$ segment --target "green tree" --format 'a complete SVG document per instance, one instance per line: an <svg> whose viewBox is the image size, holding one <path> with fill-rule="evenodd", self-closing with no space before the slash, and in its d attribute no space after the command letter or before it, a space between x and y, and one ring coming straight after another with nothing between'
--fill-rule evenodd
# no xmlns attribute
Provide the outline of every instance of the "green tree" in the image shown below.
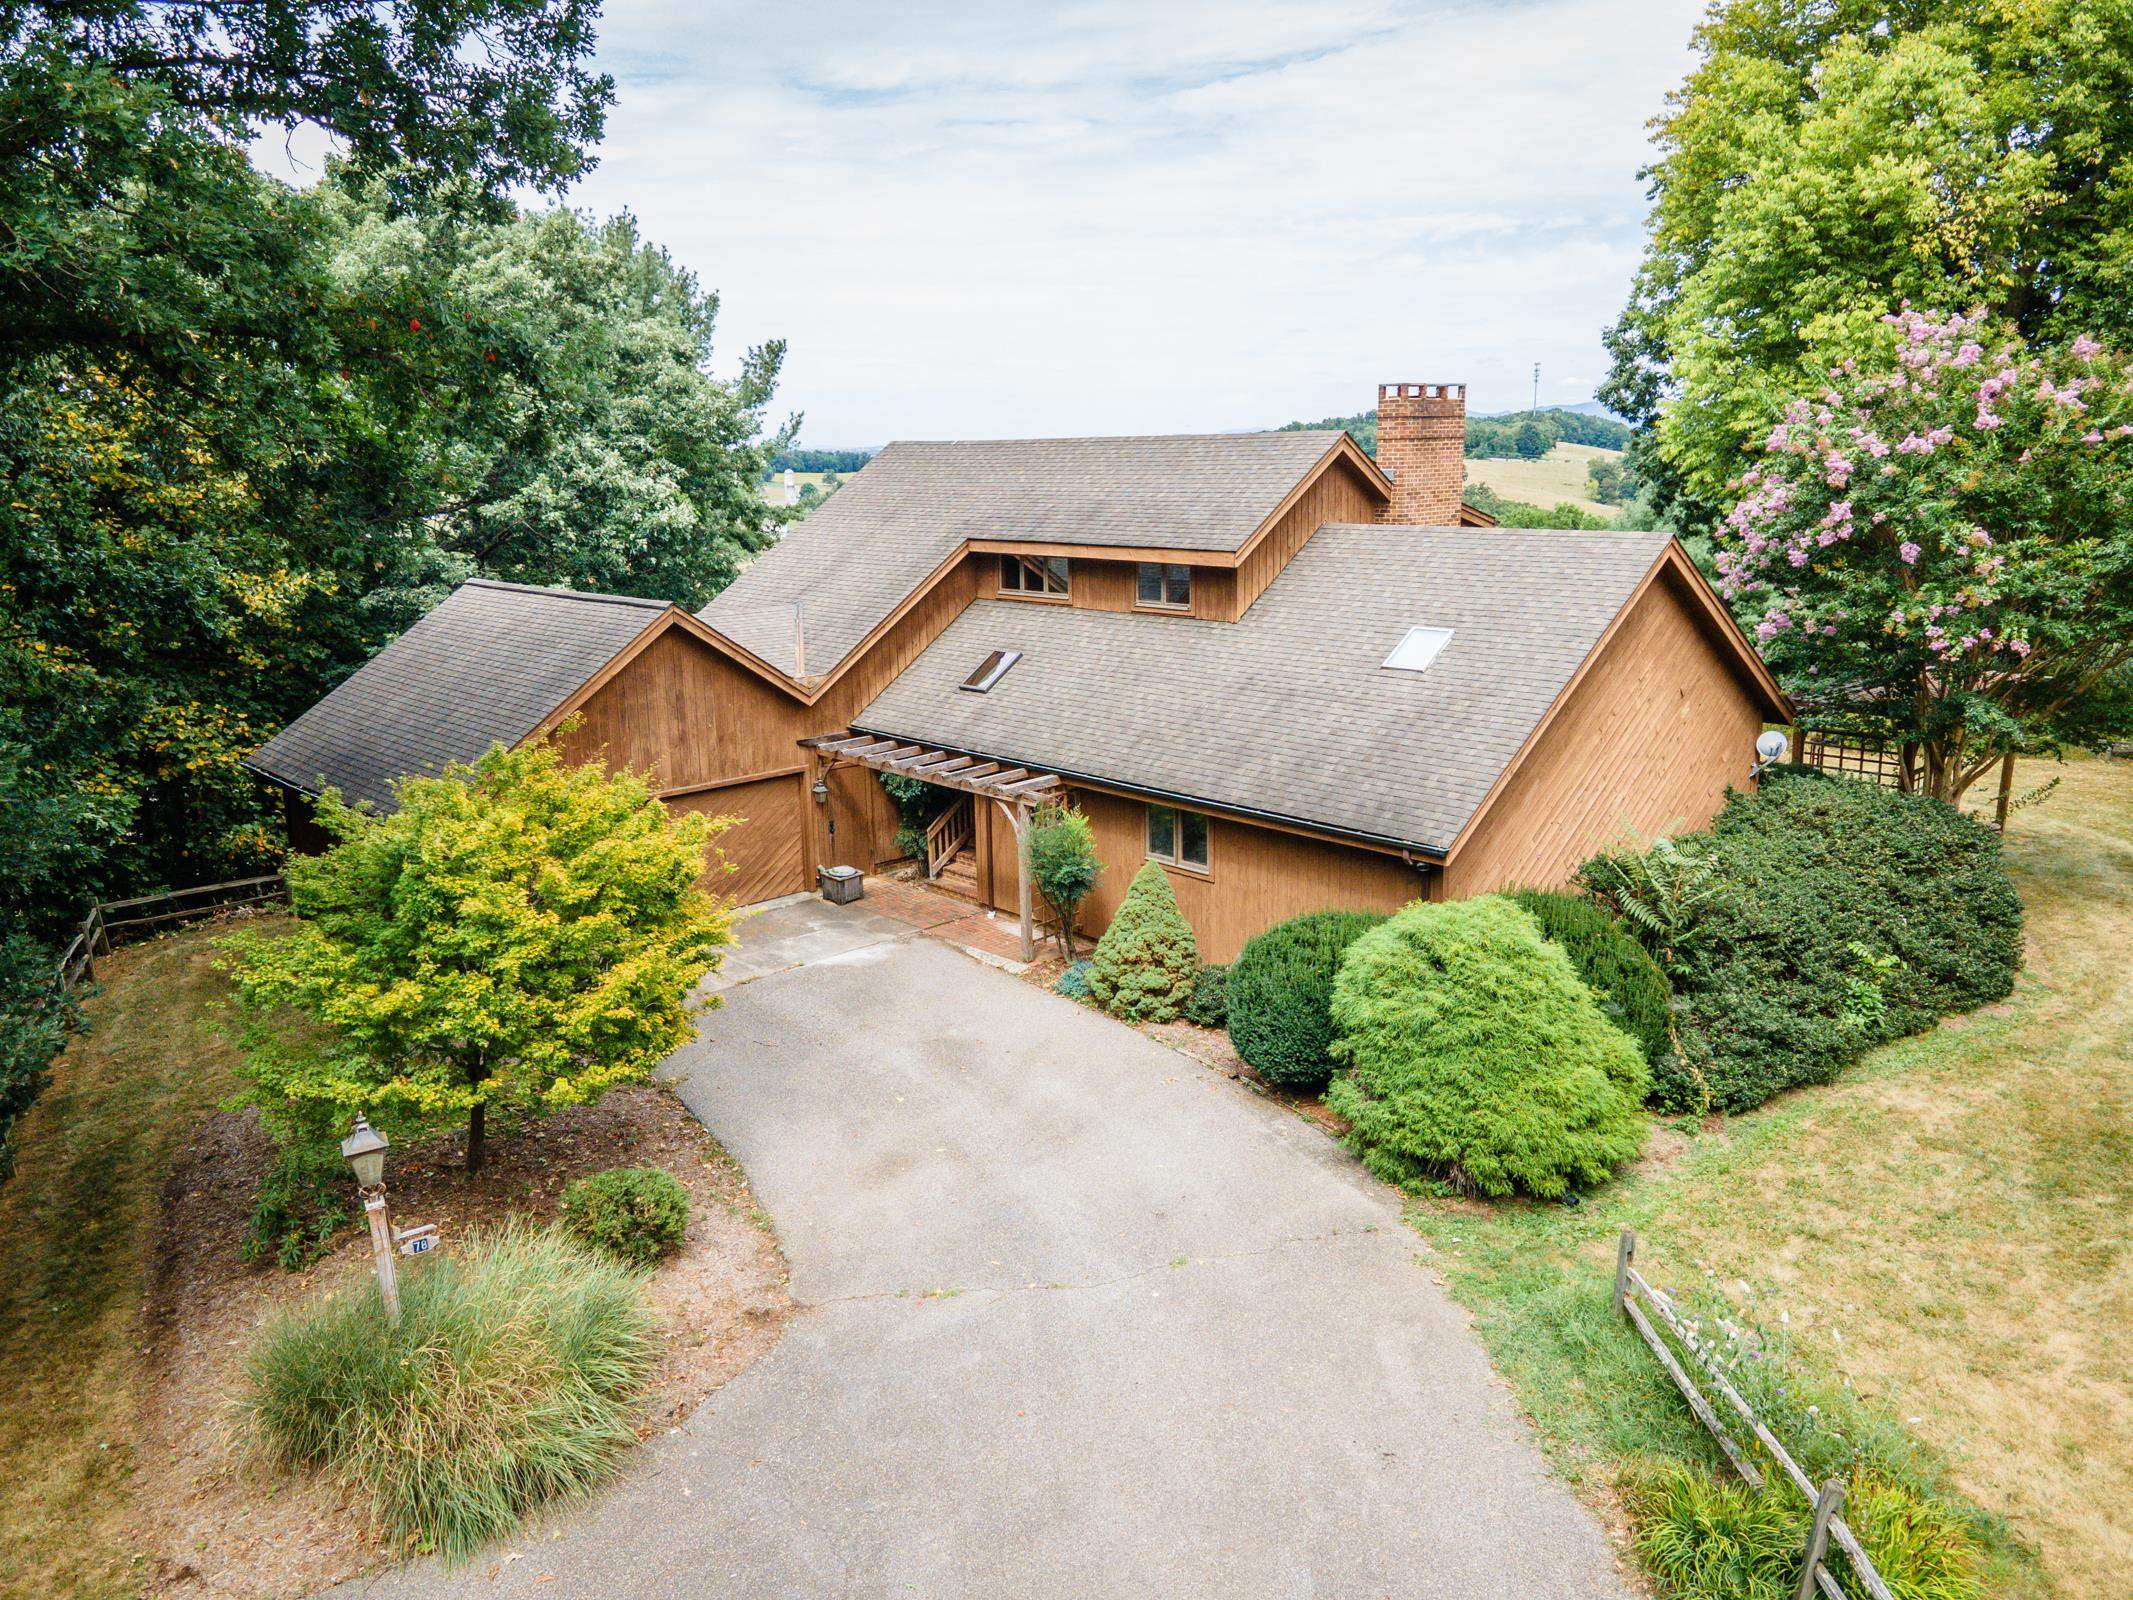
<svg viewBox="0 0 2133 1600"><path fill-rule="evenodd" d="M1552 448L1554 441L1550 434L1535 421L1529 419L1519 425L1513 435L1513 447L1518 457L1527 460L1537 460L1547 455Z"/></svg>
<svg viewBox="0 0 2133 1600"><path fill-rule="evenodd" d="M1058 918L1062 945L1068 961L1075 959L1074 928L1078 908L1092 890L1102 871L1090 823L1084 813L1070 806L1039 807L1029 825L1027 843L1029 868L1034 886Z"/></svg>
<svg viewBox="0 0 2133 1600"><path fill-rule="evenodd" d="M1859 0L1804 6L1785 0L1722 0L1695 32L1696 65L1657 125L1649 244L1627 307L1608 338L1614 366L1600 396L1651 444L1637 453L1660 510L1686 533L1711 526L1748 444L1763 437L1786 401L1874 337L1878 317L1903 303L1984 306L2031 344L2066 340L2082 329L2120 340L2133 333L2133 21L2125 0L2043 0L2020 6L1917 0L1896 7Z"/></svg>
<svg viewBox="0 0 2133 1600"><path fill-rule="evenodd" d="M1592 500L1602 504L1618 504L1622 501L1624 489L1622 464L1619 460L1608 457L1594 457L1588 465L1588 479Z"/></svg>
<svg viewBox="0 0 2133 1600"><path fill-rule="evenodd" d="M713 826L705 817L671 815L636 775L563 764L550 745L493 750L474 766L400 783L394 812L379 818L322 798L318 819L335 843L322 855L289 863L293 929L239 934L227 944L239 998L249 1097L286 1137L316 1139L360 1109L388 1126L417 1131L465 1120L468 1171L479 1170L490 1110L509 1120L591 1101L616 1084L639 1080L692 1033L690 992L732 939L724 910L696 886Z"/></svg>
<svg viewBox="0 0 2133 1600"><path fill-rule="evenodd" d="M1907 310L1886 320L1896 348L1881 361L1839 369L1816 397L1791 402L1718 533L1715 559L1724 590L1753 626L1773 667L1804 706L1869 717L1893 735L1921 746L1925 792L1952 803L2007 752L2045 750L2122 733L2128 724L2114 678L2133 657L2133 364L2083 335L2063 350L2028 354L2017 330L1976 315L1942 316Z"/></svg>

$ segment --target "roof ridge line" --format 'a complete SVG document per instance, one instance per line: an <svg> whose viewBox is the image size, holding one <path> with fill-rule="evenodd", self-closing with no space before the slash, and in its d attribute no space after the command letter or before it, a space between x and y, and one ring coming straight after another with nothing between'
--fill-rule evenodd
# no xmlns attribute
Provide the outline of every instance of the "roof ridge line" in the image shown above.
<svg viewBox="0 0 2133 1600"><path fill-rule="evenodd" d="M537 585L476 577L464 580L462 587L478 587L507 592L535 594L556 598L656 609L664 609L674 602L648 597L585 591L557 586Z"/></svg>

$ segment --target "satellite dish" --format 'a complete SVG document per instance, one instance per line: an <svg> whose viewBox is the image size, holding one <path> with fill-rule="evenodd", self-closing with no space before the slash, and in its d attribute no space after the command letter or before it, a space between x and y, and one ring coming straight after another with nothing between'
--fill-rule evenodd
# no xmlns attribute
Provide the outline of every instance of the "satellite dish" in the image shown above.
<svg viewBox="0 0 2133 1600"><path fill-rule="evenodd" d="M1760 762L1765 765L1778 761L1785 755L1789 742L1787 735L1782 730L1770 729L1760 734L1756 740L1755 749Z"/></svg>

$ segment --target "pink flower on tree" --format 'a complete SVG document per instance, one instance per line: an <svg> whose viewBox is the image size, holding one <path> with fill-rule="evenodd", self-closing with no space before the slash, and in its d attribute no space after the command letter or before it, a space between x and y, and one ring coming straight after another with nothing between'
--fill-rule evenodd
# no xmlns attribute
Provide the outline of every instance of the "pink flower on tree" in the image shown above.
<svg viewBox="0 0 2133 1600"><path fill-rule="evenodd" d="M1916 542L1906 540L1899 547L1899 554L1902 560L1908 565L1915 565L1921 554L1921 548Z"/></svg>

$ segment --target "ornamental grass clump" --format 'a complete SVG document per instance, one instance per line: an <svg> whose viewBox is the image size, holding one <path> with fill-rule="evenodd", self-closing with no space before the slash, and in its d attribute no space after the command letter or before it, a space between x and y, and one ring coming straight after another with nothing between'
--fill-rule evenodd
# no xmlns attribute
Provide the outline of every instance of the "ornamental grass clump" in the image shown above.
<svg viewBox="0 0 2133 1600"><path fill-rule="evenodd" d="M1609 1021L1562 951L1544 938L1532 917L1504 898L1491 896L1461 902L1413 904L1353 942L1335 978L1330 1014L1338 1035L1332 1053L1350 1069L1333 1080L1326 1103L1351 1123L1351 1140L1377 1175L1406 1186L1439 1183L1488 1195L1560 1196L1574 1185L1598 1183L1641 1149L1646 1123L1640 1108L1650 1077L1637 1044Z"/></svg>
<svg viewBox="0 0 2133 1600"><path fill-rule="evenodd" d="M1329 1008L1335 975L1344 954L1357 938L1386 919L1379 913L1329 911L1306 914L1276 925L1249 940L1230 969L1227 998L1229 1034L1239 1054L1262 1079L1279 1086L1309 1091L1322 1090L1336 1068L1330 1052L1335 1036Z"/></svg>
<svg viewBox="0 0 2133 1600"><path fill-rule="evenodd" d="M1134 877L1119 909L1097 945L1088 974L1090 996L1109 1013L1127 1021L1175 1021L1192 994L1200 964L1195 937L1179 909L1168 877L1158 865L1149 861Z"/></svg>
<svg viewBox="0 0 2133 1600"><path fill-rule="evenodd" d="M282 1464L328 1470L366 1497L381 1529L396 1544L461 1561L544 1502L582 1492L611 1475L634 1436L639 1397L661 1345L633 1271L560 1233L515 1225L467 1241L457 1256L433 1256L402 1279L402 1320L389 1324L370 1274L364 1270L335 1293L268 1324L249 1354L243 1406L259 1435Z"/></svg>

